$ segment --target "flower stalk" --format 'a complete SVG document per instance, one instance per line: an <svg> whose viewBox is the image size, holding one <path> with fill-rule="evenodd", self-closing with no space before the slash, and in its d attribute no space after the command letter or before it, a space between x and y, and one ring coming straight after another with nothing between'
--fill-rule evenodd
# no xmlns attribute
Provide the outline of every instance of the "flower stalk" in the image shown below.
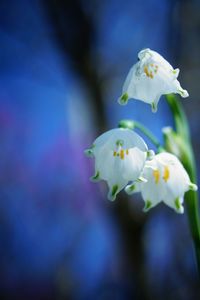
<svg viewBox="0 0 200 300"><path fill-rule="evenodd" d="M118 125L118 127L123 128L135 129L135 128L140 130L144 135L148 137L151 142L155 145L157 149L161 149L162 148L160 143L159 141L149 129L139 122L134 120L121 120Z"/></svg>
<svg viewBox="0 0 200 300"><path fill-rule="evenodd" d="M188 121L182 106L181 104L175 95L166 95L167 102L170 108L174 118L175 126L175 132L182 142L187 149L187 151L184 151L184 155L180 155L179 159L180 159L188 173L192 182L196 183L197 178L196 177L196 167L193 150L191 142ZM190 190L186 193L185 198L186 210L187 212L190 229L194 244L197 262L197 267L200 276L200 224L199 213L198 196L198 192ZM173 153L173 149L165 149L168 150Z"/></svg>

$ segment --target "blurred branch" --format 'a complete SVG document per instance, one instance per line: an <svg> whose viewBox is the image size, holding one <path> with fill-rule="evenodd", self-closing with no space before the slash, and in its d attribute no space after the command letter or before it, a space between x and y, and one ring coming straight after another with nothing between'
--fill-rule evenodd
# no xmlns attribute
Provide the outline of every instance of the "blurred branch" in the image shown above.
<svg viewBox="0 0 200 300"><path fill-rule="evenodd" d="M85 11L83 7L83 2L79 0L50 0L44 2L51 23L54 31L55 39L63 53L66 63L66 67L68 67L68 58L69 58L74 69L85 83L91 95L90 99L88 99L93 110L96 122L96 127L101 134L106 127L106 118L100 81L97 74L97 61L94 66L93 55L95 40L95 28L91 18ZM123 260L126 265L126 274L132 281L132 289L131 293L134 298L136 292L140 299L147 299L145 295L145 280L143 270L143 254L142 231L144 224L144 219L142 218L139 222L134 220L132 212L126 199L121 199L121 200L112 205L113 211L119 225L121 231L121 235L123 239L123 246L127 255ZM89 5L86 1L84 5ZM135 290L135 285L138 288Z"/></svg>
<svg viewBox="0 0 200 300"><path fill-rule="evenodd" d="M91 96L87 98L90 102L90 106L92 107L96 122L96 126L101 133L104 130L106 121L105 111L102 96L102 92L99 80L97 74L97 66L92 59L92 54L95 42L95 34L94 25L90 16L86 14L81 1L79 0L51 0L47 1L43 1L53 29L55 39L60 48L63 53L67 68L70 61L74 69L78 74L86 85Z"/></svg>

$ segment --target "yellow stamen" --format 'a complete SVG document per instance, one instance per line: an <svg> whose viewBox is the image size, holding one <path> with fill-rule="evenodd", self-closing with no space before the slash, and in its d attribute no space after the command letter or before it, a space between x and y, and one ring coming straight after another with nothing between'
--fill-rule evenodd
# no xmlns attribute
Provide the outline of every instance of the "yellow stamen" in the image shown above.
<svg viewBox="0 0 200 300"><path fill-rule="evenodd" d="M122 148L120 151L120 158L123 159L124 159L124 150Z"/></svg>
<svg viewBox="0 0 200 300"><path fill-rule="evenodd" d="M114 158L117 154L117 152L115 150L113 153Z"/></svg>
<svg viewBox="0 0 200 300"><path fill-rule="evenodd" d="M153 77L153 73L151 70L150 72L147 65L145 66L144 67L144 72L146 75L146 76L151 78L152 80L154 76ZM155 65L151 64L149 65L152 67Z"/></svg>
<svg viewBox="0 0 200 300"><path fill-rule="evenodd" d="M163 178L165 182L167 182L170 176L170 172L168 167L166 166L165 165Z"/></svg>
<svg viewBox="0 0 200 300"><path fill-rule="evenodd" d="M144 68L144 71L147 77L151 76L149 74L148 67L146 65Z"/></svg>
<svg viewBox="0 0 200 300"><path fill-rule="evenodd" d="M127 148L126 150L126 155L130 154L129 153L129 150Z"/></svg>
<svg viewBox="0 0 200 300"><path fill-rule="evenodd" d="M155 181L155 182L157 185L160 179L160 174L159 170L153 170L153 174Z"/></svg>

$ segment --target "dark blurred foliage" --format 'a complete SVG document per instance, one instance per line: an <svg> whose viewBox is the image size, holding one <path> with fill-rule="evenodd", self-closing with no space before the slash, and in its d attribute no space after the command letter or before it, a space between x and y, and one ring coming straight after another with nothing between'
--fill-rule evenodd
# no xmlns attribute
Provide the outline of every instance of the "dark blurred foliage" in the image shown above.
<svg viewBox="0 0 200 300"><path fill-rule="evenodd" d="M161 128L173 124L166 102L162 98L157 114L152 114L149 106L134 100L122 108L116 102L129 67L137 60L137 51L148 46L162 54L175 66L181 69L180 80L184 88L188 89L191 96L188 100L183 100L192 130L192 138L197 159L197 168L200 162L199 125L199 106L200 38L200 1L144 0L104 0L100 1L66 0L33 1L25 0L1 0L0 5L0 179L0 299L40 300L63 299L117 299L177 299L199 299L199 283L196 271L194 254L186 216L179 216L162 204L147 214L142 213L143 204L140 196L128 199L123 192L113 204L106 200L107 189L104 183L95 185L88 180L93 171L93 162L83 156L83 150L89 146L97 135L117 125L121 118L133 118L144 123L162 140Z"/></svg>

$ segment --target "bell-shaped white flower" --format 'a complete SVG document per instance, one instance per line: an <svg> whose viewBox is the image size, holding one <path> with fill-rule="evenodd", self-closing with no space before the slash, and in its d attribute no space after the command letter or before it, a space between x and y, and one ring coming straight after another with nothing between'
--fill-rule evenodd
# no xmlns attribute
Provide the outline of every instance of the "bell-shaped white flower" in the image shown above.
<svg viewBox="0 0 200 300"><path fill-rule="evenodd" d="M155 155L151 161L147 161L143 170L142 175L147 181L146 183L142 182L130 185L126 187L126 192L129 194L140 191L145 202L144 211L147 211L162 201L177 212L179 213L183 213L184 209L182 205L184 200L184 194L189 190L197 190L197 186L191 183L188 175L186 171L181 163L175 155L166 152L165 152Z"/></svg>
<svg viewBox="0 0 200 300"><path fill-rule="evenodd" d="M122 94L118 101L120 104L125 105L130 98L141 100L152 105L152 111L156 112L158 102L161 96L165 94L175 93L179 94L183 97L187 97L189 96L188 92L181 87L179 82L177 78L179 74L179 69L175 69L158 53L147 48L139 52L138 56L139 60L130 70L124 84Z"/></svg>
<svg viewBox="0 0 200 300"><path fill-rule="evenodd" d="M148 151L146 144L140 136L131 130L122 128L117 128L106 132L97 138L94 142L91 148L85 151L86 155L90 156L95 158L95 175L90 180L95 181L103 180L107 181L109 189L108 198L113 201L116 197L116 196L130 181L133 182L139 178L144 166L147 157Z"/></svg>

